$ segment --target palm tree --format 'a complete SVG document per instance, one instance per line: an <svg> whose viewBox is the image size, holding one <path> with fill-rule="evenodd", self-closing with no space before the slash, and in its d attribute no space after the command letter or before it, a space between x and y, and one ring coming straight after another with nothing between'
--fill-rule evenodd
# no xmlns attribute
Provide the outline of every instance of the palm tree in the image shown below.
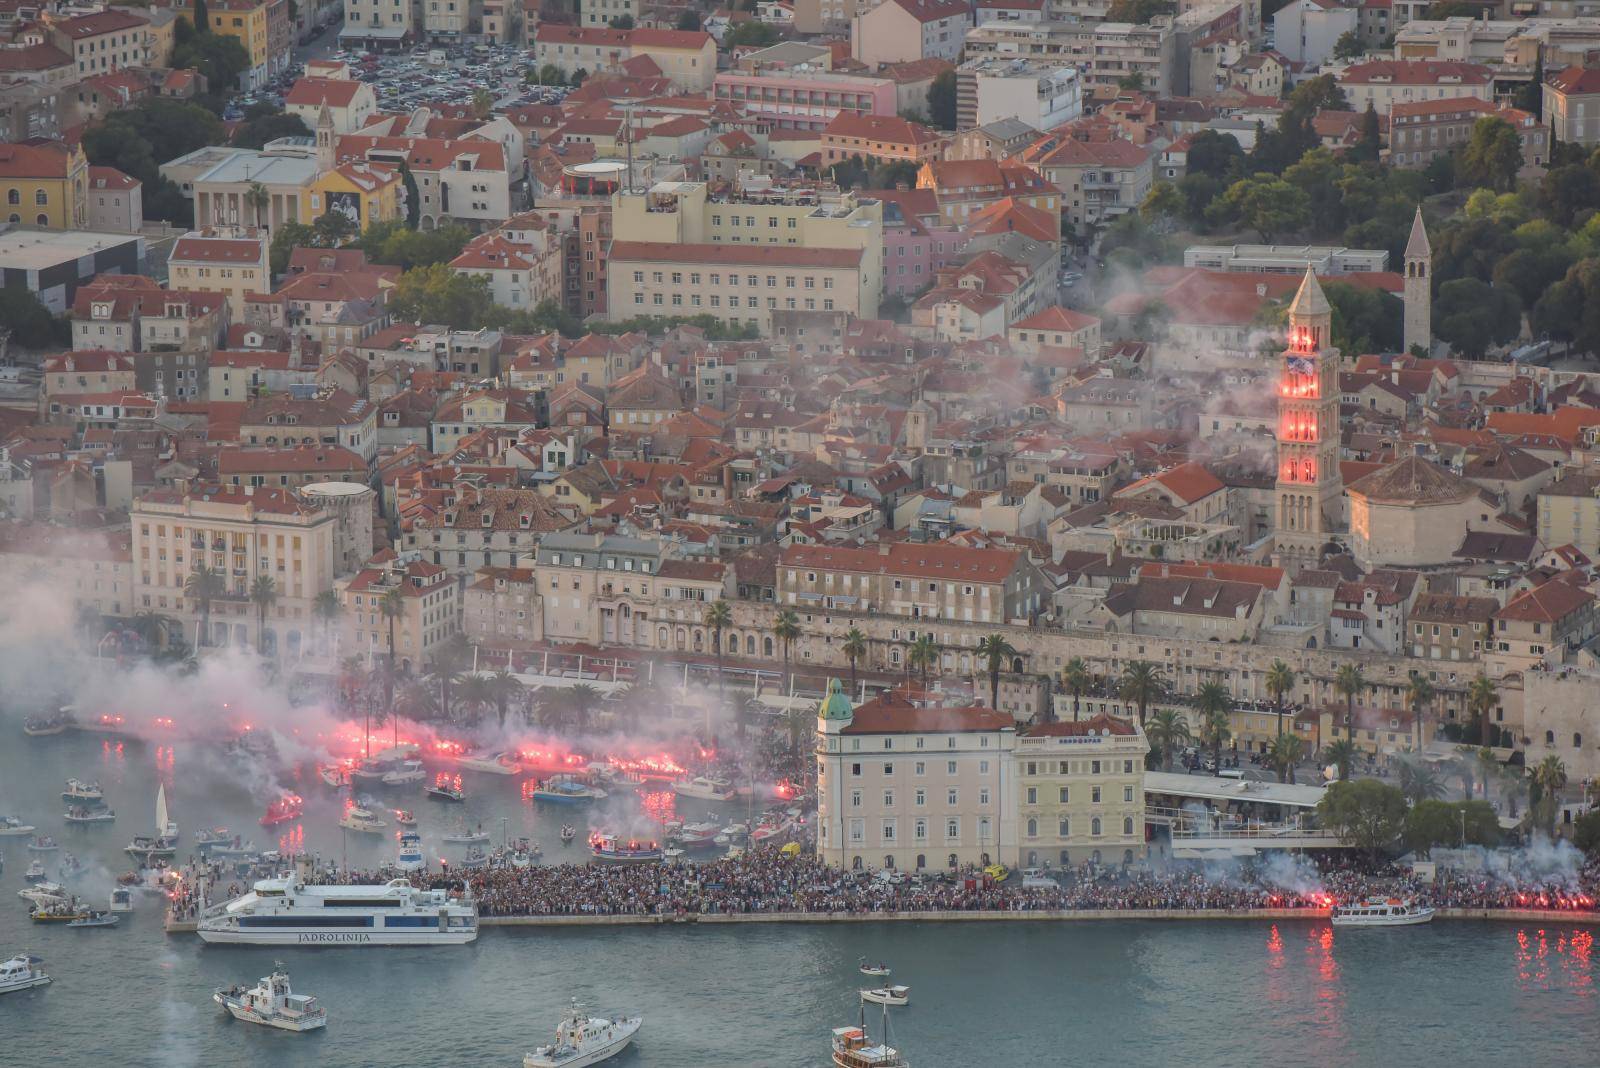
<svg viewBox="0 0 1600 1068"><path fill-rule="evenodd" d="M453 636L435 651L432 663L432 671L439 681L441 714L448 719L453 715L453 688L461 679L463 669L472 663L470 646L464 636L458 634Z"/></svg>
<svg viewBox="0 0 1600 1068"><path fill-rule="evenodd" d="M1480 720L1480 744L1485 747L1492 747L1499 739L1495 736L1497 732L1490 722L1490 713L1498 703L1497 685L1486 674L1481 673L1469 683L1467 705L1469 712L1478 716Z"/></svg>
<svg viewBox="0 0 1600 1068"><path fill-rule="evenodd" d="M1185 716L1175 708L1159 709L1151 718L1146 731L1147 739L1157 752L1163 771L1171 771L1174 751L1193 742L1193 736Z"/></svg>
<svg viewBox="0 0 1600 1068"><path fill-rule="evenodd" d="M816 715L812 709L801 707L791 707L784 712L784 720L788 733L791 753L799 754L805 734L814 727Z"/></svg>
<svg viewBox="0 0 1600 1068"><path fill-rule="evenodd" d="M1354 730L1354 717L1353 712L1355 697L1366 689L1368 685L1359 666L1345 663L1338 668L1333 683L1335 690L1345 698L1346 706L1345 726L1347 735ZM1320 749L1320 714L1318 720L1318 741Z"/></svg>
<svg viewBox="0 0 1600 1068"><path fill-rule="evenodd" d="M1445 789L1436 769L1420 760L1419 755L1413 754L1399 763L1399 786L1401 791L1412 805L1424 800L1433 800L1442 797Z"/></svg>
<svg viewBox="0 0 1600 1068"><path fill-rule="evenodd" d="M929 669L939 661L939 648L932 634L925 632L916 639L907 650L907 668L919 668L925 690L928 684Z"/></svg>
<svg viewBox="0 0 1600 1068"><path fill-rule="evenodd" d="M850 662L851 674L851 691L855 694L857 683L857 662L867 653L867 638L857 627L853 627L845 634L842 650Z"/></svg>
<svg viewBox="0 0 1600 1068"><path fill-rule="evenodd" d="M1214 774L1220 776L1221 766L1221 745L1230 735L1230 719L1233 703L1232 695L1221 682L1211 681L1202 684L1196 694L1198 710L1201 717L1201 735L1212 748Z"/></svg>
<svg viewBox="0 0 1600 1068"><path fill-rule="evenodd" d="M1087 665L1083 659L1075 656L1068 661L1061 671L1061 683L1073 696L1073 719L1076 723L1080 718L1081 695L1092 684L1092 678Z"/></svg>
<svg viewBox="0 0 1600 1068"><path fill-rule="evenodd" d="M258 626L258 651L261 655L266 656L266 621L267 613L278 598L274 579L269 575L262 574L256 577L251 586L249 596L256 609Z"/></svg>
<svg viewBox="0 0 1600 1068"><path fill-rule="evenodd" d="M1546 833L1553 836L1556 816L1559 805L1559 795L1568 783L1567 769L1559 756L1552 754L1545 757L1530 772L1531 783L1538 791L1537 807L1545 825Z"/></svg>
<svg viewBox="0 0 1600 1068"><path fill-rule="evenodd" d="M1277 735L1281 738L1283 734L1283 696L1292 690L1296 683L1296 674L1282 659L1275 659L1269 667L1265 680L1266 688L1273 698L1276 717Z"/></svg>
<svg viewBox="0 0 1600 1068"><path fill-rule="evenodd" d="M476 673L466 675L460 690L460 705L464 719L469 719L474 723L482 717L483 710L494 703L494 685L490 677Z"/></svg>
<svg viewBox="0 0 1600 1068"><path fill-rule="evenodd" d="M271 200L270 194L264 185L259 182L252 182L246 191L243 198L245 205L253 210L257 228L262 228L262 212L270 206Z"/></svg>
<svg viewBox="0 0 1600 1068"><path fill-rule="evenodd" d="M1486 801L1489 797L1490 786L1501 770L1501 766L1492 749L1488 747L1482 747L1476 750L1476 757L1479 768L1479 775L1483 788L1483 796Z"/></svg>
<svg viewBox="0 0 1600 1068"><path fill-rule="evenodd" d="M319 593L313 600L311 609L313 617L317 619L323 631L325 645L334 622L340 614L341 608L337 593L331 589Z"/></svg>
<svg viewBox="0 0 1600 1068"><path fill-rule="evenodd" d="M415 721L431 720L438 715L438 700L433 688L420 679L413 679L407 683L397 696L395 721L402 714Z"/></svg>
<svg viewBox="0 0 1600 1068"><path fill-rule="evenodd" d="M1407 700L1414 719L1416 738L1416 750L1420 753L1423 743L1422 720L1425 707L1434 699L1435 689L1430 680L1419 672L1414 670L1409 673L1407 688Z"/></svg>
<svg viewBox="0 0 1600 1068"><path fill-rule="evenodd" d="M388 667L385 685L385 706L392 706L396 673L396 622L405 612L404 594L400 586L396 585L386 590L380 597L378 606L380 615L388 622Z"/></svg>
<svg viewBox="0 0 1600 1068"><path fill-rule="evenodd" d="M586 723L594 706L598 702L600 694L595 688L586 684L578 684L559 691L560 698L570 722L580 726Z"/></svg>
<svg viewBox="0 0 1600 1068"><path fill-rule="evenodd" d="M791 609L781 609L777 614L772 625L772 634L780 644L783 658L785 681L785 694L793 691L793 680L790 670L790 660L792 644L802 634L797 614Z"/></svg>
<svg viewBox="0 0 1600 1068"><path fill-rule="evenodd" d="M1126 666L1119 684L1119 695L1121 700L1135 702L1141 726L1146 722L1148 704L1159 697L1166 691L1166 683L1158 667L1148 661L1136 660Z"/></svg>
<svg viewBox="0 0 1600 1068"><path fill-rule="evenodd" d="M224 581L221 572L203 564L190 572L185 581L184 591L187 598L197 603L202 623L200 645L210 646L210 634L209 627L212 600L224 592Z"/></svg>
<svg viewBox="0 0 1600 1068"><path fill-rule="evenodd" d="M731 622L731 610L726 600L720 598L705 609L704 625L712 630L716 657L719 693L719 704L725 704L725 692L723 670L724 645L722 639L723 631Z"/></svg>
<svg viewBox="0 0 1600 1068"><path fill-rule="evenodd" d="M1272 744L1270 752L1270 760L1278 771L1280 782L1295 784L1295 767L1305 755L1305 746L1303 740L1296 734L1279 734Z"/></svg>
<svg viewBox="0 0 1600 1068"><path fill-rule="evenodd" d="M355 654L344 658L339 665L339 674L337 682L338 696L342 707L348 710L353 709L355 700L363 681L361 658Z"/></svg>
<svg viewBox="0 0 1600 1068"><path fill-rule="evenodd" d="M510 703L521 698L524 688L518 679L509 670L501 669L490 678L491 698L496 710L498 725L503 729L507 719Z"/></svg>
<svg viewBox="0 0 1600 1068"><path fill-rule="evenodd" d="M991 708L998 710L998 690L1000 675L1006 660L1017 656L1017 651L1002 634L992 634L980 640L976 650L978 657L986 659L991 687Z"/></svg>
<svg viewBox="0 0 1600 1068"><path fill-rule="evenodd" d="M1325 749L1323 755L1326 762L1331 763L1337 768L1339 781L1348 781L1357 752L1356 744L1350 737L1333 740Z"/></svg>
<svg viewBox="0 0 1600 1068"><path fill-rule="evenodd" d="M168 645L171 637L170 628L172 621L168 616L152 610L145 610L136 614L132 622L133 628L145 642L148 647L158 650L163 649Z"/></svg>

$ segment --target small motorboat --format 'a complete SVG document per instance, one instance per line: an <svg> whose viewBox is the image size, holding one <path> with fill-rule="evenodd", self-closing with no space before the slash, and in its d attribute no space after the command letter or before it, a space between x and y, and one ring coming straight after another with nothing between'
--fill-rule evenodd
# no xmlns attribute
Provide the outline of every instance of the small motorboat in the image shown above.
<svg viewBox="0 0 1600 1068"><path fill-rule="evenodd" d="M288 976L280 963L271 975L260 980L257 986L247 989L238 986L215 991L212 999L238 1020L295 1032L303 1032L325 1027L328 1017L313 996L292 993Z"/></svg>
<svg viewBox="0 0 1600 1068"><path fill-rule="evenodd" d="M326 785L335 788L341 788L347 784L348 780L347 770L344 764L337 763L332 764L319 765L317 769L318 778Z"/></svg>
<svg viewBox="0 0 1600 1068"><path fill-rule="evenodd" d="M453 780L442 776L432 784L425 791L427 797L432 800L454 803L461 803L464 799L464 793L460 786L459 779Z"/></svg>
<svg viewBox="0 0 1600 1068"><path fill-rule="evenodd" d="M1374 897L1355 903L1333 907L1331 915L1331 924L1336 927L1378 927L1416 925L1430 923L1436 913L1433 908L1419 905L1408 899Z"/></svg>
<svg viewBox="0 0 1600 1068"><path fill-rule="evenodd" d="M861 958L859 964L859 972L864 975L878 977L888 977L891 973L891 968L884 962L870 963L865 958Z"/></svg>
<svg viewBox="0 0 1600 1068"><path fill-rule="evenodd" d="M51 836L35 836L26 846L28 851L34 853L56 852L60 847L59 842Z"/></svg>
<svg viewBox="0 0 1600 1068"><path fill-rule="evenodd" d="M606 791L566 776L559 776L546 780L529 794L532 800L563 804L583 804L606 799L608 795Z"/></svg>
<svg viewBox="0 0 1600 1068"><path fill-rule="evenodd" d="M700 776L692 778L674 781L671 785L673 790L677 795L694 799L721 802L732 801L736 796L736 792L727 780L708 776Z"/></svg>
<svg viewBox="0 0 1600 1068"><path fill-rule="evenodd" d="M131 843L124 850L128 855L140 858L147 862L156 858L171 858L177 853L177 845L175 841L161 836L135 836Z"/></svg>
<svg viewBox="0 0 1600 1068"><path fill-rule="evenodd" d="M608 833L597 833L590 838L590 850L594 859L603 863L626 864L656 863L664 859L664 854L660 845L653 841L621 838L617 835Z"/></svg>
<svg viewBox="0 0 1600 1068"><path fill-rule="evenodd" d="M113 913L123 913L132 912L134 907L132 891L128 887L119 886L110 891L109 904L109 911Z"/></svg>
<svg viewBox="0 0 1600 1068"><path fill-rule="evenodd" d="M89 915L88 911L80 906L75 899L65 899L58 898L35 905L29 916L35 923L48 924L66 924L76 920L85 918Z"/></svg>
<svg viewBox="0 0 1600 1068"><path fill-rule="evenodd" d="M564 825L560 832L560 841L563 846L570 846L577 836L577 831L572 825Z"/></svg>
<svg viewBox="0 0 1600 1068"><path fill-rule="evenodd" d="M18 892L18 897L37 905L53 900L64 900L68 894L61 885L47 881L41 880Z"/></svg>
<svg viewBox="0 0 1600 1068"><path fill-rule="evenodd" d="M387 822L378 817L367 808L353 804L338 821L341 828L359 833L372 834L381 834L387 826Z"/></svg>
<svg viewBox="0 0 1600 1068"><path fill-rule="evenodd" d="M62 879L66 880L75 878L87 870L87 865L75 855L69 852L63 854L59 867L59 874Z"/></svg>
<svg viewBox="0 0 1600 1068"><path fill-rule="evenodd" d="M89 806L102 804L104 800L103 790L98 782L85 782L74 778L67 780L66 788L62 793L62 800L70 804Z"/></svg>
<svg viewBox="0 0 1600 1068"><path fill-rule="evenodd" d="M864 989L860 991L860 997L865 1002L890 1006L903 1006L909 1004L909 987L902 985L892 985L883 987L870 989Z"/></svg>
<svg viewBox="0 0 1600 1068"><path fill-rule="evenodd" d="M225 828L218 827L214 828L205 828L195 832L194 843L197 849L204 851L212 847L230 844L236 837Z"/></svg>
<svg viewBox="0 0 1600 1068"><path fill-rule="evenodd" d="M0 963L0 994L16 992L49 984L53 980L39 966L42 962L42 958L28 954L21 954Z"/></svg>
<svg viewBox="0 0 1600 1068"><path fill-rule="evenodd" d="M590 1017L583 1010L577 1000L573 999L570 1009L558 1025L554 1041L525 1055L523 1068L583 1068L606 1061L626 1049L643 1023L640 1017L609 1019Z"/></svg>
<svg viewBox="0 0 1600 1068"><path fill-rule="evenodd" d="M833 1028L831 1047L832 1063L838 1068L910 1068L910 1062L900 1051L888 1044L887 1018L884 1025L885 1035L881 1042L873 1042L865 1027L863 1003L863 1023L858 1026Z"/></svg>
<svg viewBox="0 0 1600 1068"><path fill-rule="evenodd" d="M414 814L408 810L394 810L393 814L397 825L403 828L414 828L419 824Z"/></svg>
<svg viewBox="0 0 1600 1068"><path fill-rule="evenodd" d="M758 845L786 834L790 828L788 821L780 817L768 817L762 819L750 833L750 840L752 844Z"/></svg>
<svg viewBox="0 0 1600 1068"><path fill-rule="evenodd" d="M490 754L459 757L457 762L459 767L466 770L504 775L517 775L523 770L515 751L502 751Z"/></svg>
<svg viewBox="0 0 1600 1068"><path fill-rule="evenodd" d="M8 815L0 818L0 837L20 837L33 835L35 831L35 826L25 824L17 817Z"/></svg>
<svg viewBox="0 0 1600 1068"><path fill-rule="evenodd" d="M74 806L64 814L63 821L69 825L81 826L110 823L115 821L116 816L114 810L107 808L92 808L81 806Z"/></svg>
<svg viewBox="0 0 1600 1068"><path fill-rule="evenodd" d="M271 802L259 822L265 828L300 819L303 809L303 800L298 794L286 793Z"/></svg>
<svg viewBox="0 0 1600 1068"><path fill-rule="evenodd" d="M208 850L207 854L210 858L218 860L236 860L255 856L257 851L253 841L240 841L237 837L232 841L225 844L214 845Z"/></svg>
<svg viewBox="0 0 1600 1068"><path fill-rule="evenodd" d="M114 927L119 923L119 917L107 912L91 911L81 917L68 922L66 926L70 928L85 928Z"/></svg>
<svg viewBox="0 0 1600 1068"><path fill-rule="evenodd" d="M427 780L427 773L420 760L406 760L398 767L383 773L380 780L382 785L390 787L397 787L409 785Z"/></svg>
<svg viewBox="0 0 1600 1068"><path fill-rule="evenodd" d="M45 716L24 719L23 728L24 734L30 737L44 737L58 735L62 733L75 723L75 718L69 708L64 708Z"/></svg>
<svg viewBox="0 0 1600 1068"><path fill-rule="evenodd" d="M704 849L712 848L720 831L720 825L707 821L683 824L678 830L676 836L681 848L685 850Z"/></svg>
<svg viewBox="0 0 1600 1068"><path fill-rule="evenodd" d="M473 845L489 842L490 835L479 826L476 830L469 830L464 827L460 830L444 835L442 839L446 844L461 845Z"/></svg>
<svg viewBox="0 0 1600 1068"><path fill-rule="evenodd" d="M34 859L29 865L25 872L24 877L25 882L36 885L45 883L47 878L47 872L42 860Z"/></svg>
<svg viewBox="0 0 1600 1068"><path fill-rule="evenodd" d="M421 839L419 835L411 831L400 833L396 867L404 871L417 871L426 865L421 846Z"/></svg>

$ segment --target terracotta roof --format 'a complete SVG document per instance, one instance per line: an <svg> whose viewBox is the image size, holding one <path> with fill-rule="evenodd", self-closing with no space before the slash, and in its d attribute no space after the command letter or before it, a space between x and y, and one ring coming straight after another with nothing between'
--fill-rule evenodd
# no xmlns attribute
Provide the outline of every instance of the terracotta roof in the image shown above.
<svg viewBox="0 0 1600 1068"><path fill-rule="evenodd" d="M121 11L109 10L62 20L55 23L54 29L75 41L115 32L150 26L148 19Z"/></svg>
<svg viewBox="0 0 1600 1068"><path fill-rule="evenodd" d="M0 178L66 178L74 160L73 153L63 143L50 141L21 143L0 143Z"/></svg>
<svg viewBox="0 0 1600 1068"><path fill-rule="evenodd" d="M301 446L286 448L223 448L218 455L218 475L240 475L274 473L327 471L365 474L368 466L361 456L345 448L337 446Z"/></svg>
<svg viewBox="0 0 1600 1068"><path fill-rule="evenodd" d="M914 703L892 690L854 708L851 724L843 729L844 734L959 733L997 731L1016 728L1012 715L979 706L949 707L926 706Z"/></svg>
<svg viewBox="0 0 1600 1068"><path fill-rule="evenodd" d="M1137 583L1123 586L1113 591L1104 601L1105 607L1119 617L1137 611L1234 618L1242 607L1246 612L1262 597L1262 586L1252 582L1237 582L1181 577L1141 576Z"/></svg>
<svg viewBox="0 0 1600 1068"><path fill-rule="evenodd" d="M972 10L968 0L892 0L896 5L921 23L935 22L943 19L962 16L967 16L970 22Z"/></svg>
<svg viewBox="0 0 1600 1068"><path fill-rule="evenodd" d="M0 72L24 72L48 70L53 68L70 65L73 61L66 53L49 44L37 44L32 46L0 48Z"/></svg>
<svg viewBox="0 0 1600 1068"><path fill-rule="evenodd" d="M90 189L95 189L125 191L141 187L142 183L114 167L104 166L92 166L88 168Z"/></svg>
<svg viewBox="0 0 1600 1068"><path fill-rule="evenodd" d="M1546 84L1560 93L1567 94L1577 93L1582 94L1600 93L1600 68L1586 67L1575 65L1565 68L1546 78Z"/></svg>
<svg viewBox="0 0 1600 1068"><path fill-rule="evenodd" d="M1186 504L1191 504L1226 488L1225 484L1200 463L1186 462L1166 469L1139 480L1116 492L1118 497L1131 496L1155 484L1166 488Z"/></svg>
<svg viewBox="0 0 1600 1068"><path fill-rule="evenodd" d="M899 146L915 147L939 142L943 139L937 132L925 126L897 116L877 115L861 115L840 111L823 130L823 137L861 138Z"/></svg>
<svg viewBox="0 0 1600 1068"><path fill-rule="evenodd" d="M1058 305L1052 305L1012 324L1009 329L1071 333L1099 324L1100 320L1094 316Z"/></svg>
<svg viewBox="0 0 1600 1068"><path fill-rule="evenodd" d="M169 258L173 260L241 264L256 264L263 261L264 244L255 239L220 238L190 235L177 239Z"/></svg>
<svg viewBox="0 0 1600 1068"><path fill-rule="evenodd" d="M1410 610L1409 617L1413 622L1440 623L1455 623L1488 622L1495 614L1499 606L1493 597L1464 597L1439 594L1423 593L1417 597Z"/></svg>
<svg viewBox="0 0 1600 1068"><path fill-rule="evenodd" d="M1588 606L1595 599L1592 595L1565 582L1551 581L1526 591L1510 600L1496 615L1497 620L1546 623L1555 623Z"/></svg>
<svg viewBox="0 0 1600 1068"><path fill-rule="evenodd" d="M1466 85L1488 85L1493 78L1489 67L1478 64L1449 61L1417 60L1374 60L1350 65L1339 77L1340 84L1371 84L1432 85L1451 83Z"/></svg>
<svg viewBox="0 0 1600 1068"><path fill-rule="evenodd" d="M1081 737L1105 735L1114 736L1132 736L1137 732L1130 721L1101 713L1087 719L1072 721L1060 720L1033 726L1024 731L1021 737Z"/></svg>
<svg viewBox="0 0 1600 1068"><path fill-rule="evenodd" d="M350 106L361 87L365 83L351 79L337 79L302 77L296 81L285 99L285 106L327 106L331 108L341 108Z"/></svg>
<svg viewBox="0 0 1600 1068"><path fill-rule="evenodd" d="M1382 502L1424 504L1453 503L1478 493L1477 488L1465 480L1420 457L1413 455L1393 462L1375 473L1365 476L1346 488L1349 493Z"/></svg>

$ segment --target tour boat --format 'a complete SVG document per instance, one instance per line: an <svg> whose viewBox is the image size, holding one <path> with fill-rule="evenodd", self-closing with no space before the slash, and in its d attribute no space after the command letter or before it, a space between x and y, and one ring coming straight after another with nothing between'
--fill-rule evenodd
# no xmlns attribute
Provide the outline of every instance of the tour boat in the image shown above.
<svg viewBox="0 0 1600 1068"><path fill-rule="evenodd" d="M86 782L75 779L69 779L61 796L64 802L86 806L101 805L104 800L103 790L98 782Z"/></svg>
<svg viewBox="0 0 1600 1068"><path fill-rule="evenodd" d="M659 844L653 841L624 839L609 833L597 833L590 837L591 854L596 860L607 863L630 864L660 862L663 858L663 851Z"/></svg>
<svg viewBox="0 0 1600 1068"><path fill-rule="evenodd" d="M447 844L464 845L469 845L485 843L490 840L489 834L483 831L481 825L475 830L469 830L464 827L460 830L444 835L442 840Z"/></svg>
<svg viewBox="0 0 1600 1068"><path fill-rule="evenodd" d="M115 810L104 808L97 808L93 809L81 806L73 806L63 816L63 821L69 825L90 825L115 822Z"/></svg>
<svg viewBox="0 0 1600 1068"><path fill-rule="evenodd" d="M868 963L866 958L860 958L859 972L864 975L878 977L888 977L891 973L891 968L884 962Z"/></svg>
<svg viewBox="0 0 1600 1068"><path fill-rule="evenodd" d="M298 794L286 793L269 804L265 813L259 821L262 826L269 827L299 819L303 810L303 800Z"/></svg>
<svg viewBox="0 0 1600 1068"><path fill-rule="evenodd" d="M70 928L90 928L113 927L119 923L119 917L106 912L90 911L79 918L68 922L66 926Z"/></svg>
<svg viewBox="0 0 1600 1068"><path fill-rule="evenodd" d="M1429 923L1435 914L1434 908L1418 905L1412 901L1395 898L1369 898L1357 903L1333 907L1330 923L1336 927L1374 927L1415 925Z"/></svg>
<svg viewBox="0 0 1600 1068"><path fill-rule="evenodd" d="M556 1029L555 1041L525 1055L523 1068L581 1068L600 1063L622 1052L630 1043L642 1024L642 1017L610 1019L590 1017L583 1010L577 1000L573 999L571 1007Z"/></svg>
<svg viewBox="0 0 1600 1068"><path fill-rule="evenodd" d="M387 822L379 818L369 809L359 806L351 806L339 820L339 827L359 833L381 834L387 826Z"/></svg>
<svg viewBox="0 0 1600 1068"><path fill-rule="evenodd" d="M702 800L721 802L733 800L736 796L736 792L726 780L704 776L674 781L671 785L676 795Z"/></svg>
<svg viewBox="0 0 1600 1068"><path fill-rule="evenodd" d="M0 994L10 993L50 984L53 980L39 966L42 962L42 958L27 954L20 954L0 964Z"/></svg>
<svg viewBox="0 0 1600 1068"><path fill-rule="evenodd" d="M393 787L404 786L419 782L426 781L427 773L420 760L408 760L403 762L399 766L384 773L381 778L382 785Z"/></svg>
<svg viewBox="0 0 1600 1068"><path fill-rule="evenodd" d="M533 800L562 804L579 804L606 799L609 795L600 788L587 785L569 777L553 777L546 780L533 790L530 795Z"/></svg>
<svg viewBox="0 0 1600 1068"><path fill-rule="evenodd" d="M36 882L30 881L31 885L19 891L17 896L35 905L41 904L54 900L60 900L66 898L66 890L60 885L42 879Z"/></svg>
<svg viewBox="0 0 1600 1068"><path fill-rule="evenodd" d="M121 913L134 911L132 892L128 887L118 886L111 891L109 899L109 911L113 913Z"/></svg>
<svg viewBox="0 0 1600 1068"><path fill-rule="evenodd" d="M177 853L177 843L161 836L136 836L124 851L131 856L141 858L147 862L152 859L160 857L171 858Z"/></svg>
<svg viewBox="0 0 1600 1068"><path fill-rule="evenodd" d="M888 1005L883 1006L883 1041L876 1043L872 1042L865 1025L865 1001L861 1006L861 1021L858 1026L835 1028L832 1032L832 1061L836 1068L910 1068L909 1062L900 1051L889 1045L888 1022Z"/></svg>
<svg viewBox="0 0 1600 1068"><path fill-rule="evenodd" d="M256 850L253 841L241 841L236 840L231 843L211 846L207 854L213 860L238 860L255 856Z"/></svg>
<svg viewBox="0 0 1600 1068"><path fill-rule="evenodd" d="M892 1006L903 1006L909 1004L909 987L902 985L893 985L871 989L864 989L860 991L860 996L863 1001L876 1004Z"/></svg>
<svg viewBox="0 0 1600 1068"><path fill-rule="evenodd" d="M0 837L21 837L33 835L36 829L33 825L24 824L20 819L14 816L7 815L0 818Z"/></svg>
<svg viewBox="0 0 1600 1068"><path fill-rule="evenodd" d="M89 913L78 905L75 899L71 900L57 898L34 906L30 918L36 923L66 924L86 917Z"/></svg>
<svg viewBox="0 0 1600 1068"><path fill-rule="evenodd" d="M278 964L271 976L261 978L257 986L247 990L237 986L215 991L212 1000L227 1010L233 1018L246 1022L297 1032L309 1031L324 1027L328 1017L313 996L292 993L288 975L284 972L282 964Z"/></svg>
<svg viewBox="0 0 1600 1068"><path fill-rule="evenodd" d="M410 810L394 810L393 814L397 825L403 828L415 828L418 824L416 817Z"/></svg>
<svg viewBox="0 0 1600 1068"><path fill-rule="evenodd" d="M562 845L567 846L571 845L577 836L577 831L572 825L563 825L559 836Z"/></svg>
<svg viewBox="0 0 1600 1068"><path fill-rule="evenodd" d="M37 853L54 852L60 848L59 843L51 836L36 836L30 840L26 847L29 852Z"/></svg>
<svg viewBox="0 0 1600 1068"><path fill-rule="evenodd" d="M29 865L24 875L25 882L32 884L43 884L47 878L47 872L42 860L34 859Z"/></svg>
<svg viewBox="0 0 1600 1068"><path fill-rule="evenodd" d="M400 833L396 867L402 871L413 871L421 869L425 864L420 835L410 831Z"/></svg>
<svg viewBox="0 0 1600 1068"><path fill-rule="evenodd" d="M194 840L195 847L203 852L215 846L227 845L236 838L225 828L218 827L214 828L202 828L195 833Z"/></svg>
<svg viewBox="0 0 1600 1068"><path fill-rule="evenodd" d="M69 708L62 708L47 716L39 717L30 717L24 720L23 727L24 734L31 737L41 737L58 735L62 733L75 722L75 718Z"/></svg>
<svg viewBox="0 0 1600 1068"><path fill-rule="evenodd" d="M198 920L197 933L207 943L315 945L422 945L465 944L475 940L479 931L475 901L440 889L418 889L402 878L376 885L305 885L294 875L257 881L249 892L207 909Z"/></svg>

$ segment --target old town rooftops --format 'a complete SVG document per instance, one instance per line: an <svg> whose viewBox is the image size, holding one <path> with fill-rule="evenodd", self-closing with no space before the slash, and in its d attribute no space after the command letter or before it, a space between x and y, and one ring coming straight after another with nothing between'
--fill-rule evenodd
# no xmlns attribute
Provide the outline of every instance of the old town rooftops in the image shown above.
<svg viewBox="0 0 1600 1068"><path fill-rule="evenodd" d="M929 703L920 703L896 691L889 691L854 708L850 723L842 733L857 734L971 733L1015 730L1015 721L1011 715L980 706L946 707ZM936 694L921 695L936 699Z"/></svg>

